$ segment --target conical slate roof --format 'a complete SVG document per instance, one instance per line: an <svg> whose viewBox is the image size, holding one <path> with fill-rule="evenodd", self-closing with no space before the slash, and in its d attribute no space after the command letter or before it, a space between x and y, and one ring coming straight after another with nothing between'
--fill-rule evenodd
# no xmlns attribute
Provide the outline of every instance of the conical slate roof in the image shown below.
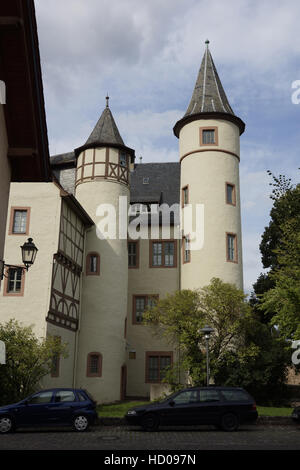
<svg viewBox="0 0 300 470"><path fill-rule="evenodd" d="M186 116L199 113L208 112L223 112L235 115L229 103L219 77L208 46L208 41L206 41L206 49L202 61L195 86L191 100L185 115Z"/></svg>
<svg viewBox="0 0 300 470"><path fill-rule="evenodd" d="M179 133L182 127L187 123L197 119L202 119L219 118L231 121L237 124L241 133L244 131L245 125L241 119L235 115L229 103L218 74L208 46L209 41L206 41L206 49L203 57L193 93L189 105L185 114L182 119L178 121L174 127L174 134L179 138Z"/></svg>
<svg viewBox="0 0 300 470"><path fill-rule="evenodd" d="M134 150L126 146L120 134L108 104L109 97L107 95L106 100L106 106L94 128L84 145L74 150L76 158L83 150L90 148L94 148L103 146L114 147L119 148L124 150L131 155L131 156L134 161Z"/></svg>
<svg viewBox="0 0 300 470"><path fill-rule="evenodd" d="M100 117L92 132L84 145L89 145L102 143L120 145L124 145L123 139L120 134L109 107L107 105Z"/></svg>

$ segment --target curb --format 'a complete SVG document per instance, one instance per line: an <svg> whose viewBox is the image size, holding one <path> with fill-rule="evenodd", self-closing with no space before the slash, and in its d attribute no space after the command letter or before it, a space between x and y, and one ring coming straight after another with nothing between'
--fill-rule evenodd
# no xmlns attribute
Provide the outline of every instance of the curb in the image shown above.
<svg viewBox="0 0 300 470"><path fill-rule="evenodd" d="M291 417L275 417L259 416L256 425L289 425L296 426L300 424L292 419ZM102 418L100 417L95 423L95 425L110 426L123 426L127 424L126 419L124 418Z"/></svg>
<svg viewBox="0 0 300 470"><path fill-rule="evenodd" d="M296 425L300 423L294 420L290 417L273 417L263 416L259 416L257 422L258 425Z"/></svg>

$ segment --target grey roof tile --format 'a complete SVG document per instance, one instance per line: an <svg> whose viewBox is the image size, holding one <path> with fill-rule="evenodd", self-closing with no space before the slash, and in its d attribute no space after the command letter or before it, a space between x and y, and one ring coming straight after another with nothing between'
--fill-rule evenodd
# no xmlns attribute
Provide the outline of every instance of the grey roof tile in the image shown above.
<svg viewBox="0 0 300 470"><path fill-rule="evenodd" d="M168 163L154 163L136 164L133 172L131 172L131 189L130 194L131 202L152 203L165 203L171 205L175 203L179 204L180 196L180 162L170 162ZM143 182L144 178L149 178L149 184L144 184Z"/></svg>
<svg viewBox="0 0 300 470"><path fill-rule="evenodd" d="M92 132L84 145L89 145L103 143L107 143L124 146L123 140L120 134L109 107L107 106L102 113Z"/></svg>
<svg viewBox="0 0 300 470"><path fill-rule="evenodd" d="M76 165L75 156L74 152L66 152L68 153L58 154L54 155L50 157L50 162L51 166L57 165L61 165L65 164L74 163L74 165Z"/></svg>
<svg viewBox="0 0 300 470"><path fill-rule="evenodd" d="M207 45L202 61L191 100L187 110L184 116L189 116L195 114L207 112L217 112L228 113L234 115L234 113L230 105L215 67L208 45L208 40Z"/></svg>

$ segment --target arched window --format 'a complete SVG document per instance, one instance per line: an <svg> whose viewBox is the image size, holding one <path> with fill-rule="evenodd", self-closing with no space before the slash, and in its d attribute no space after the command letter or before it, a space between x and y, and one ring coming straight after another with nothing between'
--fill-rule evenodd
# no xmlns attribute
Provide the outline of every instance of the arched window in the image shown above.
<svg viewBox="0 0 300 470"><path fill-rule="evenodd" d="M100 255L96 252L89 252L86 258L86 275L100 275Z"/></svg>
<svg viewBox="0 0 300 470"><path fill-rule="evenodd" d="M101 353L97 352L92 352L88 354L87 361L87 377L101 377L102 375L102 357Z"/></svg>

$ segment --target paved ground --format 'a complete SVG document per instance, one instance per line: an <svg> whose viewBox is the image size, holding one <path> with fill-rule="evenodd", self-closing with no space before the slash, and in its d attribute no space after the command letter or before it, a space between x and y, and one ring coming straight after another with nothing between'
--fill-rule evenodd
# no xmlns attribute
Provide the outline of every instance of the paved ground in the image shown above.
<svg viewBox="0 0 300 470"><path fill-rule="evenodd" d="M144 432L137 427L117 426L95 426L85 433L77 433L67 429L51 430L20 430L13 434L0 435L0 450L107 450L111 451L118 450L122 451L135 450L234 450L300 450L300 426L293 425L289 426L273 425L252 425L241 427L238 432L228 433L221 431L216 431L213 427L203 426L191 428L182 427L170 428L163 428L156 432Z"/></svg>

